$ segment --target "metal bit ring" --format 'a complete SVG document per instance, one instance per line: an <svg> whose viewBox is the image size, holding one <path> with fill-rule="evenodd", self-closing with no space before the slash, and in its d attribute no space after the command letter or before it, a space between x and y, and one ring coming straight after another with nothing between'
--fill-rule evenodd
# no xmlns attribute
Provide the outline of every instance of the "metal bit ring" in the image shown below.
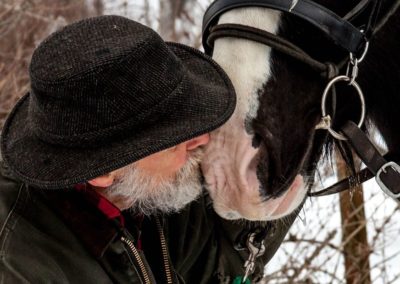
<svg viewBox="0 0 400 284"><path fill-rule="evenodd" d="M360 129L364 122L365 116L365 101L363 93L360 87L357 82L348 77L349 76L338 76L332 79L326 86L322 96L321 106L322 118L327 117L326 109L325 104L326 106L326 101L329 91L335 83L342 81L349 82L349 85L354 87L355 88L360 99L361 107L361 116L358 125ZM331 125L328 125L326 128L333 137L340 140L347 140L347 138L343 135L337 132L331 128Z"/></svg>

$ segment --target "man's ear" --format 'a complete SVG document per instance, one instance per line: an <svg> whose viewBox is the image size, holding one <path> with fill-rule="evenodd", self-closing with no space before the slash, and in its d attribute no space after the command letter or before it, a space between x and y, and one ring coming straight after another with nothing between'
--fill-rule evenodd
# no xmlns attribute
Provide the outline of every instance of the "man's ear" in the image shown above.
<svg viewBox="0 0 400 284"><path fill-rule="evenodd" d="M112 185L114 181L114 176L115 176L114 172L112 172L105 175L101 176L100 176L88 181L89 184L95 187L108 187Z"/></svg>

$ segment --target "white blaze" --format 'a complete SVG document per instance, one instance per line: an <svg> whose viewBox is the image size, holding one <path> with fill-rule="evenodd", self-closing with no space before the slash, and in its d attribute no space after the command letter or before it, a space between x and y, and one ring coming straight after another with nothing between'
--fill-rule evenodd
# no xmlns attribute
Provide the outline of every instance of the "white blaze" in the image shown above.
<svg viewBox="0 0 400 284"><path fill-rule="evenodd" d="M271 77L271 49L266 45L243 39L226 37L217 39L214 44L213 59L221 65L231 79L237 93L237 106L235 112L225 125L211 133L210 143L207 145L202 167L208 189L213 200L216 212L223 217L229 219L245 218L251 220L267 220L279 218L290 213L299 205L304 196L304 190L297 190L303 186L302 179L299 175L286 194L279 198L265 202L261 202L259 189L260 185L257 176L257 157L258 149L252 147L252 134L245 131L245 119L251 119L256 117L259 105L258 92ZM242 8L228 11L220 17L219 24L226 23L241 24L258 28L276 34L279 26L280 12L262 8Z"/></svg>
<svg viewBox="0 0 400 284"><path fill-rule="evenodd" d="M214 48L213 59L221 65L231 79L235 88L238 97L237 108L234 114L243 118L247 115L255 118L258 108L258 96L257 91L267 82L271 75L270 56L271 49L267 46L256 42L237 38L222 38L215 41ZM222 15L218 24L231 23L242 24L265 30L272 33L277 32L280 15L279 12L266 9L254 8L239 9L231 10Z"/></svg>

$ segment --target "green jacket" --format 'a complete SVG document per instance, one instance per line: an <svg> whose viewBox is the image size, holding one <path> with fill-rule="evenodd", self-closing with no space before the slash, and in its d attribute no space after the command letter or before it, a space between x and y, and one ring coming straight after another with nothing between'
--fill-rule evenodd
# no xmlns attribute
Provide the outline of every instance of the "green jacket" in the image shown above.
<svg viewBox="0 0 400 284"><path fill-rule="evenodd" d="M234 245L239 235L248 224L241 222L231 222L223 220L214 213L206 196L194 201L181 212L167 216L158 216L144 220L141 230L132 225L128 215L124 226L115 219L109 220L97 209L80 196L76 190L62 190L52 191L33 188L14 180L3 165L0 177L0 256L0 283L154 283L156 278L158 283L231 283L236 276L244 274L243 264L248 257L248 252L235 250ZM262 277L264 264L272 257L282 241L291 223L287 220L274 224L277 229L270 231L265 240L266 253L258 259L252 282ZM143 251L136 248L138 232L140 231ZM291 221L296 217L292 214Z"/></svg>

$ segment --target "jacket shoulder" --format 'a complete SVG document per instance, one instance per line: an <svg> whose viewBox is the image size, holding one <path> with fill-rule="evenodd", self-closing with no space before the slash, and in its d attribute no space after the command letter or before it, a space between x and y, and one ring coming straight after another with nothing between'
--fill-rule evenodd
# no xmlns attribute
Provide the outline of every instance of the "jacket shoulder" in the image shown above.
<svg viewBox="0 0 400 284"><path fill-rule="evenodd" d="M0 235L3 235L8 220L12 217L12 210L15 205L22 188L23 184L15 179L12 175L10 171L3 161L0 160Z"/></svg>
<svg viewBox="0 0 400 284"><path fill-rule="evenodd" d="M0 249L0 276L2 283L29 283L28 279L14 267L13 263L9 263L6 251L10 242L11 236L17 222L18 216L16 212L17 207L19 206L24 184L16 180L12 175L10 171L3 161L0 160Z"/></svg>
<svg viewBox="0 0 400 284"><path fill-rule="evenodd" d="M42 196L43 190L36 188L32 188L14 179L3 163L0 176L0 283L111 283L110 279L100 266L96 260L92 258L78 239L51 208L47 205Z"/></svg>

